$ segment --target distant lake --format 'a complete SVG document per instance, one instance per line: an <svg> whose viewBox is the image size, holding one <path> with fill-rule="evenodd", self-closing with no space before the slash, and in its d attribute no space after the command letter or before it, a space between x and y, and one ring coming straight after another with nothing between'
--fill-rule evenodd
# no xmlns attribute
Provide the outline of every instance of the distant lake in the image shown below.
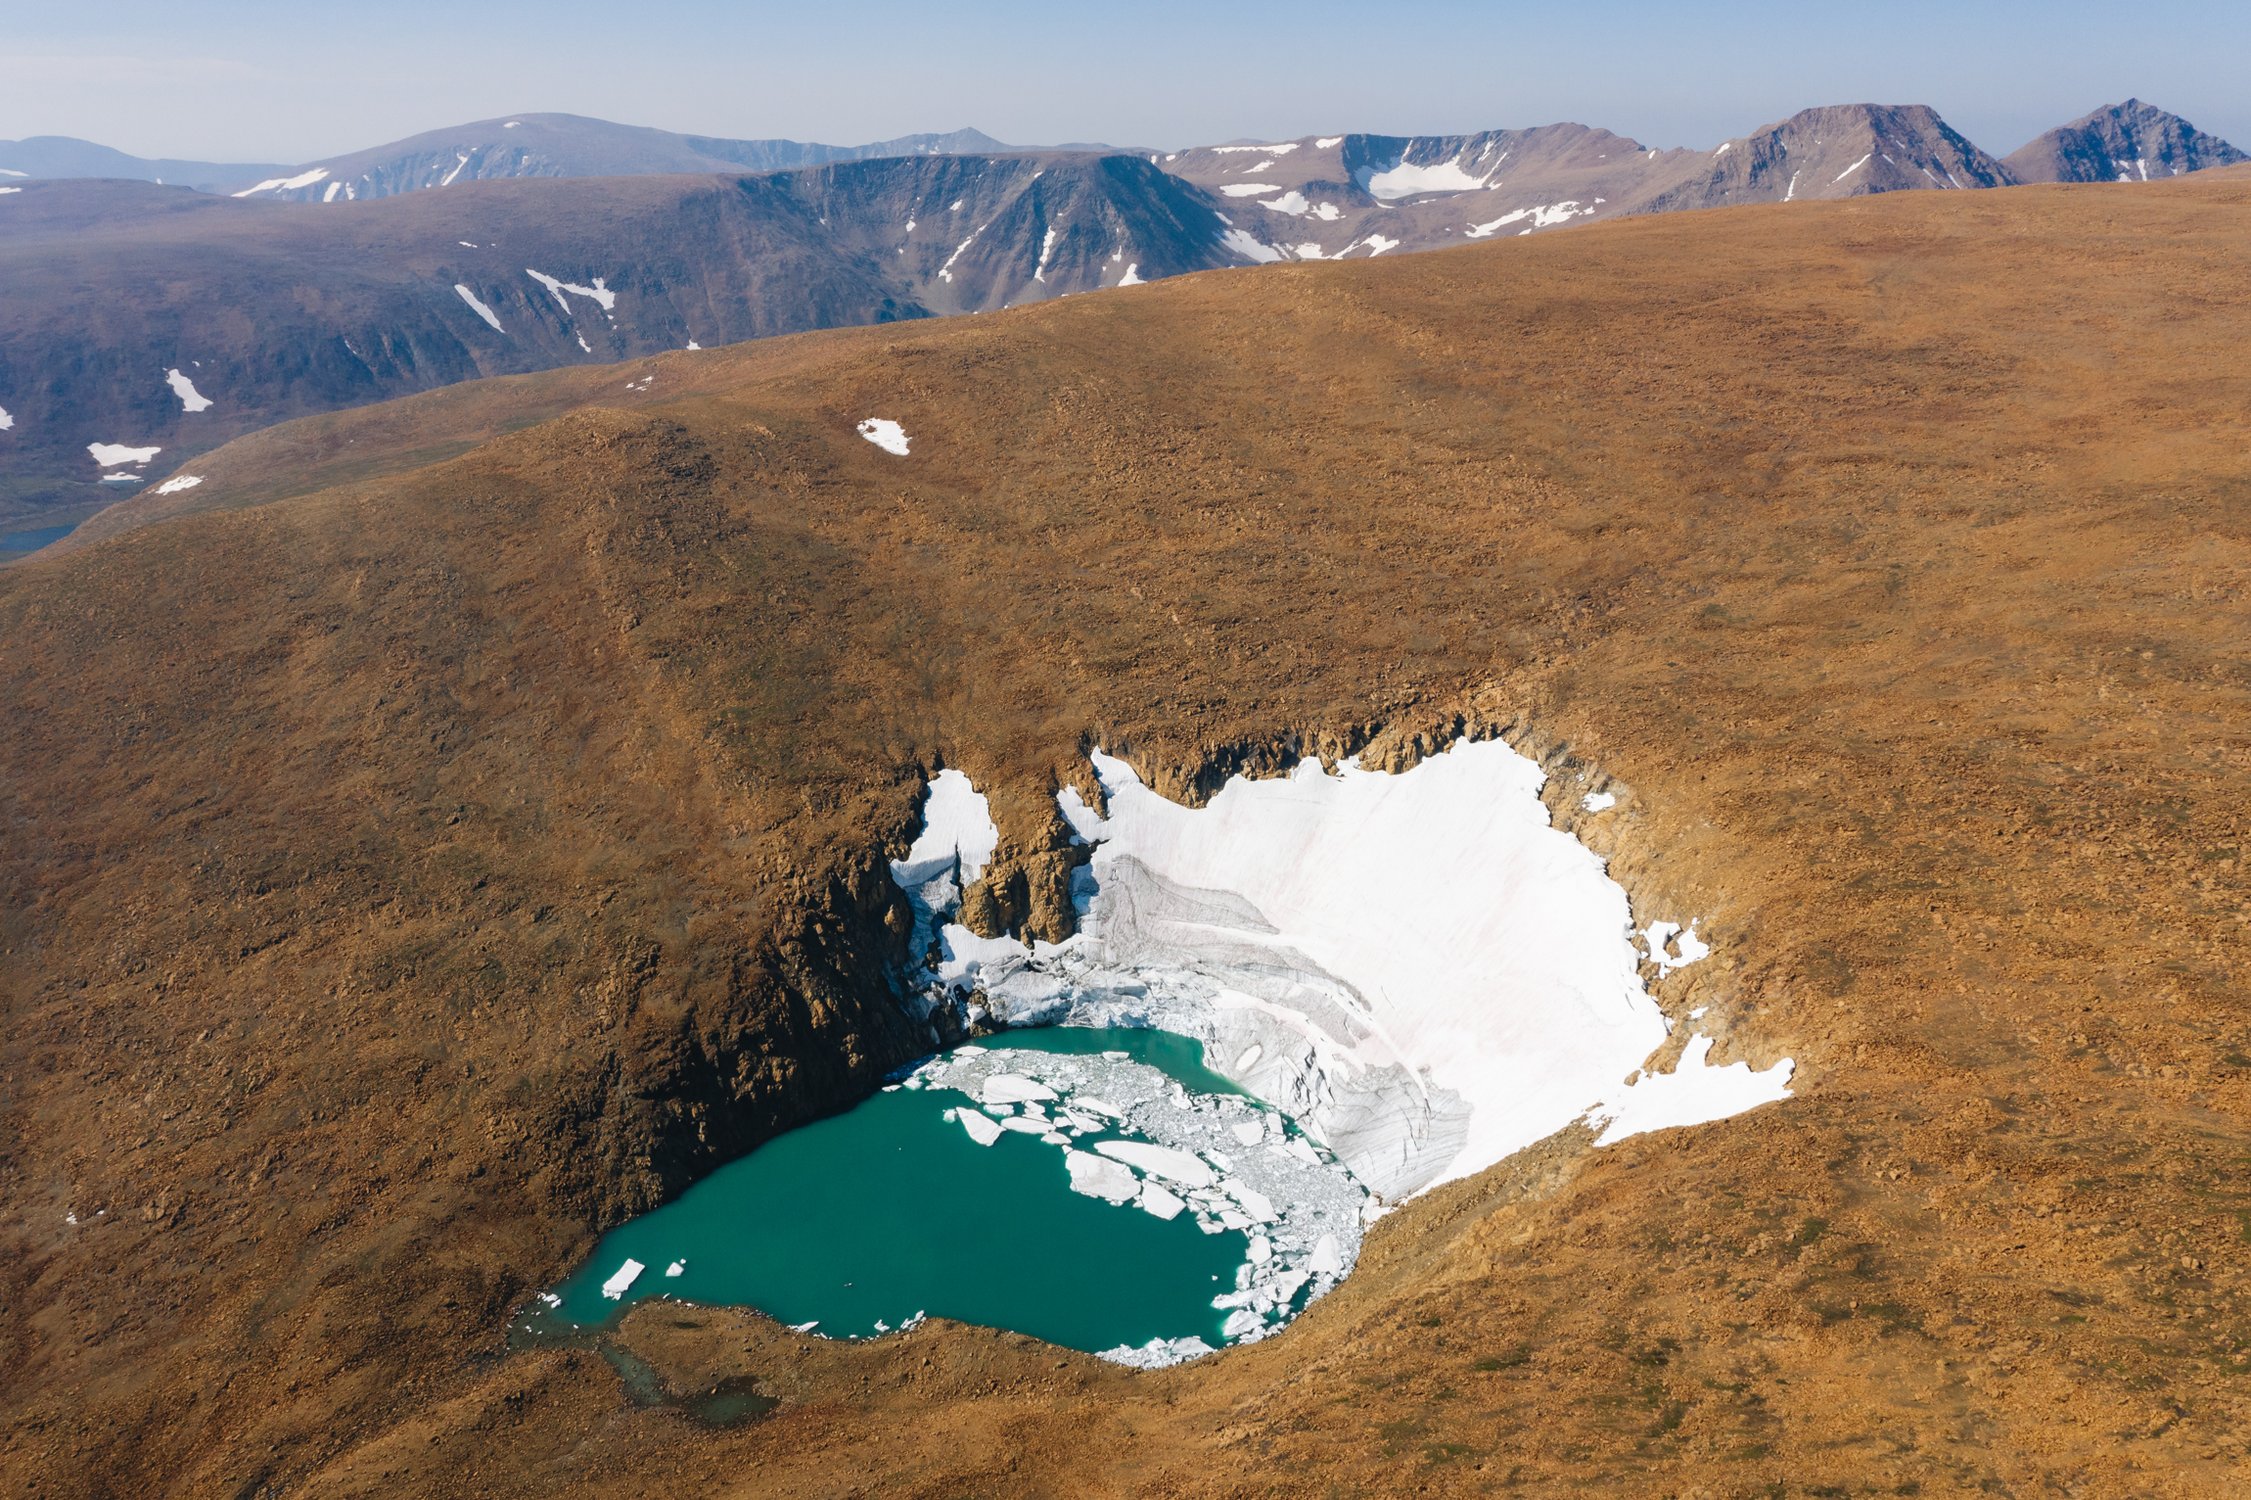
<svg viewBox="0 0 2251 1500"><path fill-rule="evenodd" d="M35 551L61 539L75 529L75 525L61 525L9 532L0 532L0 554L19 555Z"/></svg>

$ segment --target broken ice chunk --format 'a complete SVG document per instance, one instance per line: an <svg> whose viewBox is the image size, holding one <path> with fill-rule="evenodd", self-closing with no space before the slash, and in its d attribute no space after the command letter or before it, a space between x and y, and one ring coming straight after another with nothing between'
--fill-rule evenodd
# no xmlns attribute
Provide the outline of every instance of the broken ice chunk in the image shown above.
<svg viewBox="0 0 2251 1500"><path fill-rule="evenodd" d="M1186 1204L1182 1199L1155 1182L1144 1182L1141 1187L1139 1198L1139 1207L1162 1220L1171 1221L1186 1209Z"/></svg>
<svg viewBox="0 0 2251 1500"><path fill-rule="evenodd" d="M1132 1171L1123 1164L1088 1152L1066 1149L1065 1160L1072 1190L1090 1196L1098 1197L1115 1204L1123 1204L1133 1199L1139 1190L1139 1184Z"/></svg>
<svg viewBox="0 0 2251 1500"><path fill-rule="evenodd" d="M616 1272L602 1284L601 1293L606 1299L617 1300L630 1288L646 1268L644 1264L636 1259L627 1258Z"/></svg>
<svg viewBox="0 0 2251 1500"><path fill-rule="evenodd" d="M1001 1073L989 1076L981 1085L980 1100L987 1104L1014 1104L1053 1100L1058 1097L1053 1089L1033 1079L1021 1075Z"/></svg>
<svg viewBox="0 0 2251 1500"><path fill-rule="evenodd" d="M983 1113L965 1110L959 1113L958 1120L972 1140L980 1146L990 1146L999 1139L1002 1133L1001 1127Z"/></svg>
<svg viewBox="0 0 2251 1500"><path fill-rule="evenodd" d="M1095 1144L1098 1152L1156 1176L1191 1187L1210 1186L1218 1177L1205 1162L1189 1152L1143 1142L1125 1141L1106 1141Z"/></svg>

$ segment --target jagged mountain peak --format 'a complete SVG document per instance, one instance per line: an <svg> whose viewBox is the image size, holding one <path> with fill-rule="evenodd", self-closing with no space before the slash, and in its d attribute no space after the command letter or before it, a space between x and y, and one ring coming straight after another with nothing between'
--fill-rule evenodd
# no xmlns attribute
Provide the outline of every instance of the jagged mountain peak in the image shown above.
<svg viewBox="0 0 2251 1500"><path fill-rule="evenodd" d="M2199 130L2185 118L2136 98L2105 106L2035 139L2006 159L2017 180L2028 182L2084 182L2145 181L2251 160L2231 143Z"/></svg>

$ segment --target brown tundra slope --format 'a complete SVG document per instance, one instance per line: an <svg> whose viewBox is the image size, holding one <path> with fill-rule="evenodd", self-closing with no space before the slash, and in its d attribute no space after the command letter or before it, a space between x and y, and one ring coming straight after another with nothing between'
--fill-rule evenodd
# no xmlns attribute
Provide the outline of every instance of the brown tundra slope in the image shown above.
<svg viewBox="0 0 2251 1500"><path fill-rule="evenodd" d="M1672 216L1405 260L1211 274L972 320L854 331L476 384L254 435L199 461L202 486L120 509L87 542L0 575L0 1487L32 1495L493 1495L2230 1494L2251 1483L2251 1030L2243 984L2251 781L2251 175L2223 173L2128 193L2047 187ZM1505 734L1552 765L1551 799L1645 905L1704 913L1715 958L1653 983L1670 1012L1710 1005L1721 1058L1798 1059L1798 1098L1742 1118L1593 1151L1572 1132L1387 1218L1347 1286L1267 1344L1146 1376L1006 1335L940 1324L860 1347L808 1342L746 1313L648 1305L588 1348L507 1350L508 1317L612 1225L787 1124L852 1101L910 1047L881 976L901 945L883 870L930 766L960 765L993 791L1019 902L1053 899L1051 791L1098 739L1183 796L1306 750L1401 762L1460 726ZM904 460L854 435L870 415L904 422ZM710 1390L779 1400L731 1425ZM1575 811L1592 784L1623 793L1603 818Z"/></svg>

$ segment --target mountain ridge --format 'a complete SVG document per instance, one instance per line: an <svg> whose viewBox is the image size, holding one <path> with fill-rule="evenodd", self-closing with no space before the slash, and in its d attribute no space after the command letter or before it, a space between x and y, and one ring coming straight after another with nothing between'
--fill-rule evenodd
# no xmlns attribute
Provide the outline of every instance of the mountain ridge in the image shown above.
<svg viewBox="0 0 2251 1500"><path fill-rule="evenodd" d="M349 406L455 380L843 324L973 312L1220 266L1382 256L1647 214L1917 190L1977 190L2013 184L2018 173L1969 142L1929 107L1858 104L1810 108L1710 150L1656 149L1597 127L1567 123L1448 136L1344 134L1156 152L968 152L984 135L916 136L855 148L682 136L564 115L513 116L417 138L216 196L178 188L129 192L61 182L0 184L0 267L16 293L0 309L0 522L91 514L154 471L92 464L90 453L162 448L168 465L258 422ZM2078 121L2080 157L2133 141L2172 171L2242 156L2166 113L2131 100ZM494 199L438 200L536 182L549 185L518 202L531 216L497 279L478 267L508 235ZM963 163L962 192L937 190L931 169L882 163ZM651 210L650 180L692 212L672 220ZM618 170L656 160L694 165L695 176ZM590 290L538 295L531 270ZM583 327L561 313L623 297ZM824 152L837 159L779 170L748 169ZM175 374L212 404L183 409ZM987 190L1004 180L1023 191L1003 203Z"/></svg>
<svg viewBox="0 0 2251 1500"><path fill-rule="evenodd" d="M2251 157L2225 140L2197 129L2183 117L2131 97L2119 105L2106 106L2034 139L2004 160L2022 182L2120 182L2143 181L2251 161Z"/></svg>

